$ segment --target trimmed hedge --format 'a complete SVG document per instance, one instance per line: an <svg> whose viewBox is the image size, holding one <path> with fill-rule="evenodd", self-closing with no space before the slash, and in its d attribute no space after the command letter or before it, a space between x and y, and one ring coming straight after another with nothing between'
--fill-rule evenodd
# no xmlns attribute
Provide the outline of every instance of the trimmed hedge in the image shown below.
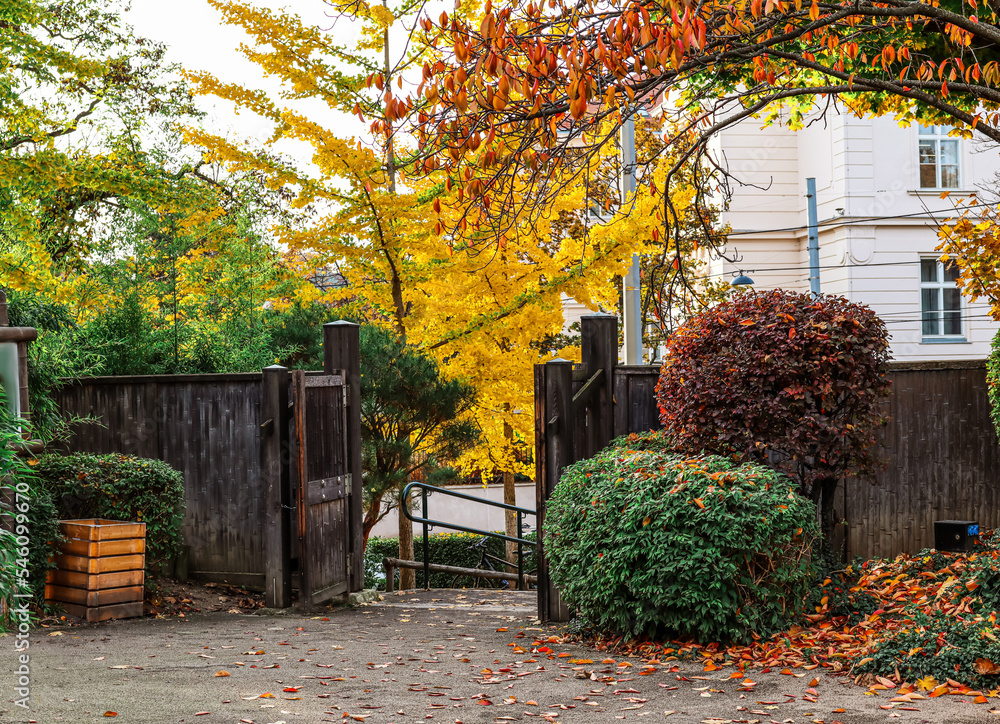
<svg viewBox="0 0 1000 724"><path fill-rule="evenodd" d="M801 616L814 577L810 550L817 533L816 508L786 477L762 465L738 464L718 456L694 457L677 454L668 441L655 433L618 439L593 458L568 467L551 497L546 513L545 543L552 576L564 599L598 630L630 635L693 637L700 641L745 641L755 634L766 635L781 630Z"/></svg>
<svg viewBox="0 0 1000 724"><path fill-rule="evenodd" d="M29 553L29 585L33 602L40 605L44 605L44 591L48 570L55 567L52 555L54 548L61 538L58 528L59 515L52 495L35 476L20 476L17 481L29 483L30 506L27 515L27 524L30 538Z"/></svg>
<svg viewBox="0 0 1000 724"><path fill-rule="evenodd" d="M432 563L464 567L477 567L481 557L481 551L470 547L487 538L486 550L490 555L505 558L505 544L502 540L461 532L434 534L428 537L430 559ZM382 562L384 557L398 557L398 539L394 537L379 538L373 537L368 540L364 555L365 587L385 591L385 580ZM450 588L454 585L461 587L472 585L473 577L460 577L456 582L454 574L431 572L430 579L430 588ZM534 547L524 546L526 572L534 572ZM422 535L414 535L415 560L423 561ZM416 587L424 588L423 570L417 569L416 574ZM534 537L534 533L524 535L529 540ZM398 587L398 570L395 581ZM494 563L495 567L499 568L499 564Z"/></svg>
<svg viewBox="0 0 1000 724"><path fill-rule="evenodd" d="M9 613L14 604L24 602L15 600L14 593L30 593L32 603L44 605L44 588L48 570L54 566L51 559L52 546L59 540L57 511L51 495L35 474L30 464L13 450L21 441L19 432L0 419L0 488L10 495L11 511L4 515L10 525L10 530L0 530L0 599L4 600L0 608L0 631L10 624ZM16 574L20 571L25 539L27 539L27 591ZM4 400L0 389L0 410Z"/></svg>
<svg viewBox="0 0 1000 724"><path fill-rule="evenodd" d="M98 518L146 522L146 566L175 556L181 544L181 527L184 509L183 475L164 462L117 454L98 455L78 453L69 455L45 454L30 462L43 487L52 495L59 519Z"/></svg>

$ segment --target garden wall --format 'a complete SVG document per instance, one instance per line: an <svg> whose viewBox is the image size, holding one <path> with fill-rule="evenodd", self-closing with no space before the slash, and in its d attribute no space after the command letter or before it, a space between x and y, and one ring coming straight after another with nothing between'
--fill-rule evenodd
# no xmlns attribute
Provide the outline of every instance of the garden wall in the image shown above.
<svg viewBox="0 0 1000 724"><path fill-rule="evenodd" d="M886 557L934 546L934 520L950 519L977 520L985 528L1000 527L1000 447L990 415L984 362L903 363L891 365L892 390L886 407L892 420L882 436L887 467L875 481L850 480L838 488L835 505L838 516L847 520L846 545L848 557ZM653 390L659 369L648 367L620 367L615 370L616 408L616 435L659 427Z"/></svg>

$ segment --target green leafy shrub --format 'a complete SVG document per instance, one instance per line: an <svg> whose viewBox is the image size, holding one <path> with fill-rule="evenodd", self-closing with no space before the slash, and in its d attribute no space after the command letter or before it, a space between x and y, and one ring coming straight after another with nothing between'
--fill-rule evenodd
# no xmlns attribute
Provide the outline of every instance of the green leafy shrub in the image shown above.
<svg viewBox="0 0 1000 724"><path fill-rule="evenodd" d="M901 680L913 682L931 675L938 683L951 679L976 687L996 688L996 674L987 675L977 669L977 660L984 659L988 662L1000 662L1000 642L995 633L995 624L986 619L967 620L954 616L942 615L931 617L916 611L910 619L904 621L899 631L878 644L870 655L865 658L852 670L853 674L871 673L886 676L894 675L897 670Z"/></svg>
<svg viewBox="0 0 1000 724"><path fill-rule="evenodd" d="M1000 436L1000 331L992 340L991 351L986 363L987 371L987 392L991 407L991 417L998 433Z"/></svg>
<svg viewBox="0 0 1000 724"><path fill-rule="evenodd" d="M457 532L428 535L429 559L433 563L472 568L478 565L482 551L471 547L486 538L486 550L488 554L502 558L505 554L505 543L501 540L468 533ZM385 591L384 569L382 563L384 557L398 557L398 539L394 537L373 537L368 540L364 555L365 587ZM472 585L472 577L461 577L456 580L454 574L431 572L430 579L430 588L449 588L454 585L459 587ZM535 567L533 547L524 546L525 571L533 572ZM422 536L414 535L415 560L423 561ZM416 587L424 589L423 570L416 570ZM529 540L534 538L534 532L525 535ZM398 570L395 580L398 586ZM499 568L499 564L494 562L494 566Z"/></svg>
<svg viewBox="0 0 1000 724"><path fill-rule="evenodd" d="M850 625L868 617L882 605L879 599L869 593L860 583L865 563L862 559L856 558L854 563L845 567L839 563L838 557L829 550L817 551L822 546L814 546L814 560L823 559L823 569L817 577L807 604L807 609L819 611L824 605L823 599L827 598L825 611L829 617L846 616Z"/></svg>
<svg viewBox="0 0 1000 724"><path fill-rule="evenodd" d="M61 519L70 519L95 517L146 523L146 565L174 556L181 545L181 528L184 506L183 475L164 462L116 454L100 455L78 453L69 455L48 454L40 455L34 465L34 471L44 486L52 495Z"/></svg>
<svg viewBox="0 0 1000 724"><path fill-rule="evenodd" d="M44 590L48 570L55 567L53 554L61 538L58 527L59 515L52 495L34 475L18 476L17 481L27 483L29 504L26 520L30 540L29 549L29 575L28 582L33 602L39 605L44 605Z"/></svg>
<svg viewBox="0 0 1000 724"><path fill-rule="evenodd" d="M813 577L810 549L817 534L815 505L797 493L790 480L767 467L753 464L738 465L722 457L688 458L669 451L668 441L630 437L620 439L593 458L567 468L546 509L545 545L552 576L566 601L599 630L632 635L691 636L700 641L745 640L753 633L765 635L782 629L801 615Z"/></svg>
<svg viewBox="0 0 1000 724"><path fill-rule="evenodd" d="M54 543L58 540L58 516L50 494L41 484L27 460L15 450L23 442L19 421L16 426L6 412L4 391L0 387L0 491L10 496L11 510L2 512L4 525L0 529L0 630L4 630L11 624L10 613L16 593L29 593L32 602L43 606L45 581L48 569L52 567L51 558ZM25 569L23 550L27 548L27 578L21 577Z"/></svg>

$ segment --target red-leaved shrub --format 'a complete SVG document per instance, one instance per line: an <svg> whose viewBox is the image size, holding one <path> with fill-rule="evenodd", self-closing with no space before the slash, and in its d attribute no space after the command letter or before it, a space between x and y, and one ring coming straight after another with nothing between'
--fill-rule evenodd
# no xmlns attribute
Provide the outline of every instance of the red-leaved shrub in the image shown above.
<svg viewBox="0 0 1000 724"><path fill-rule="evenodd" d="M870 309L838 296L812 296L783 290L749 291L741 293L691 318L672 336L657 387L660 417L668 436L686 449L727 455L766 463L785 472L820 506L824 535L834 528L832 494L840 478L871 475L879 468L878 430L887 420L881 407L890 387L886 377L889 349L885 325Z"/></svg>

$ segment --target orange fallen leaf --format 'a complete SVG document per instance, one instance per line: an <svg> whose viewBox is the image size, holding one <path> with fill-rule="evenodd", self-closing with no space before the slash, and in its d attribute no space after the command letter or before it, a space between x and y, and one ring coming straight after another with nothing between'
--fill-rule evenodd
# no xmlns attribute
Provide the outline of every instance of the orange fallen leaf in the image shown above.
<svg viewBox="0 0 1000 724"><path fill-rule="evenodd" d="M982 675L993 675L1000 674L1000 666L996 663L988 659L982 658L977 658L975 662L975 670Z"/></svg>
<svg viewBox="0 0 1000 724"><path fill-rule="evenodd" d="M107 711L102 715L105 717L117 717L118 713L114 711Z"/></svg>
<svg viewBox="0 0 1000 724"><path fill-rule="evenodd" d="M219 670L213 675L216 677L228 677L232 675L228 672L224 670Z"/></svg>

